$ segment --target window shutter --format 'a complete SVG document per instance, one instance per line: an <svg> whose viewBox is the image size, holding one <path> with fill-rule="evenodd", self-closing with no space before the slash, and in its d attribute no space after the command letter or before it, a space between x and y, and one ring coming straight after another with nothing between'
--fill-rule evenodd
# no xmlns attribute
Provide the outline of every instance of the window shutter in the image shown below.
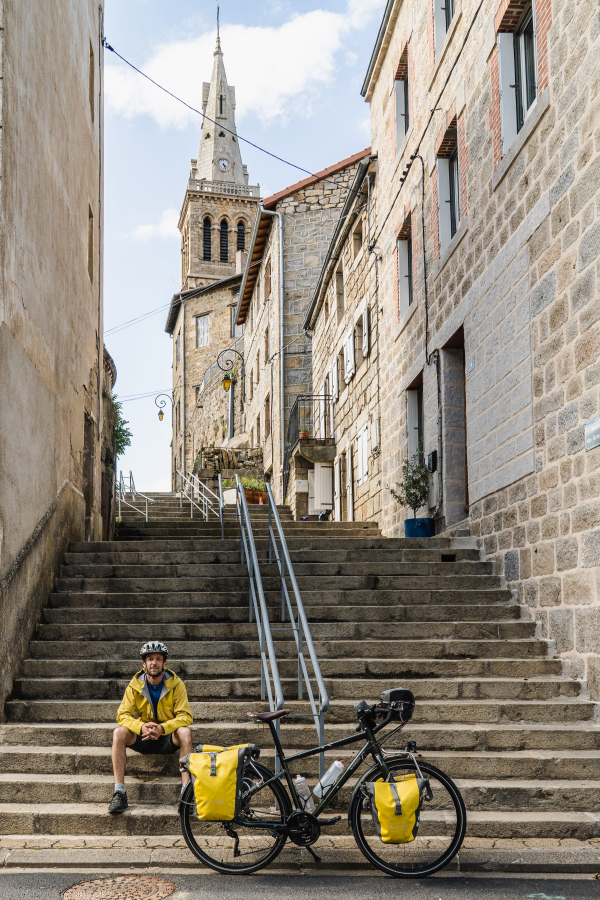
<svg viewBox="0 0 600 900"><path fill-rule="evenodd" d="M265 301L270 298L271 292L271 260L269 260L266 265L265 269L264 280L264 299Z"/></svg>
<svg viewBox="0 0 600 900"><path fill-rule="evenodd" d="M370 347L369 317L368 301L365 298L362 314L362 351L363 357L367 357L369 355Z"/></svg>
<svg viewBox="0 0 600 900"><path fill-rule="evenodd" d="M331 367L332 400L337 401L339 394L339 383L338 362L337 355Z"/></svg>
<svg viewBox="0 0 600 900"><path fill-rule="evenodd" d="M353 476L352 453L352 446L350 440L346 447L346 489L347 511L347 521L354 521L353 508Z"/></svg>
<svg viewBox="0 0 600 900"><path fill-rule="evenodd" d="M368 427L366 424L359 433L358 438L358 474L357 483L362 484L367 480L368 476Z"/></svg>
<svg viewBox="0 0 600 900"><path fill-rule="evenodd" d="M320 385L319 412L319 435L320 439L325 439L326 403L325 397L326 389L326 384L324 380Z"/></svg>
<svg viewBox="0 0 600 900"><path fill-rule="evenodd" d="M506 154L517 135L517 114L515 86L514 38L513 33L503 32L497 35L499 73L500 116L502 155Z"/></svg>
<svg viewBox="0 0 600 900"><path fill-rule="evenodd" d="M339 455L334 458L334 513L335 521L341 521L341 497L342 493L341 476L341 461Z"/></svg>
<svg viewBox="0 0 600 900"><path fill-rule="evenodd" d="M352 326L347 330L344 348L344 359L345 369L344 376L346 384L348 383L354 374L355 370L354 330Z"/></svg>

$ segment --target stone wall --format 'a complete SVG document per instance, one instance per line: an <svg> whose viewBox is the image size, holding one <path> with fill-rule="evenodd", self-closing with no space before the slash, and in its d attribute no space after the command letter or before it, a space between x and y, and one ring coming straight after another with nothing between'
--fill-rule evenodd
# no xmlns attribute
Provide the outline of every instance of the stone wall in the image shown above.
<svg viewBox="0 0 600 900"><path fill-rule="evenodd" d="M441 490L431 490L430 511L441 530L460 513L460 492L466 492L472 531L540 625L540 632L557 641L557 652L570 658L596 697L600 696L599 590L600 450L584 450L584 423L599 413L600 278L600 101L600 10L590 0L561 4L537 0L537 96L525 123L510 146L503 147L495 18L499 5L491 0L475 15L478 3L468 0L457 5L454 20L442 47L433 51L428 4L400 3L378 62L378 74L366 92L371 104L373 150L378 152L377 215L373 220L375 251L380 257L383 481L395 482L407 450L406 390L422 379L426 407L424 440L426 454L438 446L438 413L441 406ZM453 239L444 248L438 228L439 191L436 152L453 121L458 132L462 218ZM394 81L400 55L408 43L412 67L410 131L399 148L395 147ZM409 211L416 271L414 303L407 313L399 314L397 242ZM460 446L460 379L451 384L446 377L451 352L462 359L467 455L466 478L453 458ZM384 495L379 520L387 534L399 534L405 512ZM418 143L422 161L409 162ZM422 216L425 224L425 248L422 241Z"/></svg>
<svg viewBox="0 0 600 900"><path fill-rule="evenodd" d="M10 687L70 540L101 539L101 479L103 346L102 337L102 174L101 170L102 66L101 27L98 4L87 0L50 0L42 5L6 0L0 4L1 77L0 280L0 611L1 705Z"/></svg>

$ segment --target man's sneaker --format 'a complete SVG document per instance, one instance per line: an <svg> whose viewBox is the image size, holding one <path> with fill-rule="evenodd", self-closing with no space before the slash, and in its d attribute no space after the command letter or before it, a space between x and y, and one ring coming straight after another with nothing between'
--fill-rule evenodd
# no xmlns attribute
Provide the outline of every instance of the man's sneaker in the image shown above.
<svg viewBox="0 0 600 900"><path fill-rule="evenodd" d="M114 792L112 800L107 811L111 814L119 814L124 812L128 807L128 802L126 792L118 790Z"/></svg>

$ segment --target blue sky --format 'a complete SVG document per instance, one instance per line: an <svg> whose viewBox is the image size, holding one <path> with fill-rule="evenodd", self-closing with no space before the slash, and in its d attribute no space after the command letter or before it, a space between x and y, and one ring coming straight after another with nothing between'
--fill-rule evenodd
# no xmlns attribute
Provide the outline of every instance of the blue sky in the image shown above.
<svg viewBox="0 0 600 900"><path fill-rule="evenodd" d="M221 0L221 39L229 83L236 87L238 134L313 172L370 145L369 110L359 93L381 18L384 0L255 0ZM105 268L104 301L106 331L168 303L173 293L180 289L180 244L176 223L188 177L190 158L196 158L201 120L105 51ZM122 55L191 105L201 108L202 82L210 80L215 39L216 0L112 0L106 7L105 31L108 42ZM164 331L166 309L142 322L104 337L117 366L116 393L122 398L171 389L171 339ZM159 422L153 396L124 402L124 413L133 432L132 444L118 465L126 473L132 470L139 490L169 490L170 416ZM252 184L259 184L264 197L304 177L302 173L242 143L241 148Z"/></svg>

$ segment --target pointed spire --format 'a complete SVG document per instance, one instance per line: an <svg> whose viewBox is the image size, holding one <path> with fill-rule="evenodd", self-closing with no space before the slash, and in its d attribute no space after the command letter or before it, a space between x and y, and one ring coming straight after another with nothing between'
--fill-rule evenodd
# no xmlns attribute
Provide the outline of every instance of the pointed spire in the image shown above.
<svg viewBox="0 0 600 900"><path fill-rule="evenodd" d="M220 41L220 25L219 21L220 15L219 4L217 4L217 28L216 47L213 55L221 54L222 56L222 51Z"/></svg>

